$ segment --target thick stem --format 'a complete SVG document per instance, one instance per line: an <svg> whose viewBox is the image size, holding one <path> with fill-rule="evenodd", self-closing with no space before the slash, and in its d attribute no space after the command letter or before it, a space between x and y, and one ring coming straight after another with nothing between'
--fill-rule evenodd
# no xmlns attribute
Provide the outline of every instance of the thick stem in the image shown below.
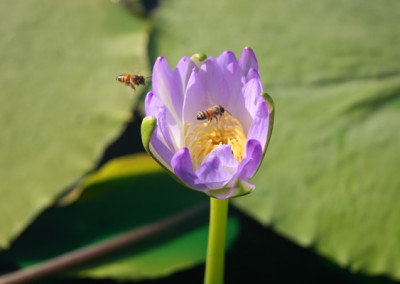
<svg viewBox="0 0 400 284"><path fill-rule="evenodd" d="M208 245L206 261L206 266L204 282L206 284L222 284L224 280L224 270L225 252L226 230L227 219L228 209L228 199L222 200L210 197L210 219L209 230Z"/></svg>

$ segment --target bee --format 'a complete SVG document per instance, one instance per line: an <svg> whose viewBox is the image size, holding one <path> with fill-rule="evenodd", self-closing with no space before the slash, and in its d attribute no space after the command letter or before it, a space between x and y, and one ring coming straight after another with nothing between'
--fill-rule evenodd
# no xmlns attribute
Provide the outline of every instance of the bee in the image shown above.
<svg viewBox="0 0 400 284"><path fill-rule="evenodd" d="M218 122L218 118L220 118L224 115L225 109L222 105L215 105L203 111L199 111L197 114L197 120L203 120L208 119L209 122L211 122L214 117Z"/></svg>
<svg viewBox="0 0 400 284"><path fill-rule="evenodd" d="M145 77L139 74L122 74L116 77L117 81L124 83L125 83L126 86L130 86L135 90L136 90L135 86L143 85L143 87L146 83Z"/></svg>

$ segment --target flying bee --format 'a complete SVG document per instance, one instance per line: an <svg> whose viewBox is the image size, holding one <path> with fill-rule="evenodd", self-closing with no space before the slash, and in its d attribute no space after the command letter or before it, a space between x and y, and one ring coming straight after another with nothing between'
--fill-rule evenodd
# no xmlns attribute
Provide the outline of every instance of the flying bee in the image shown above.
<svg viewBox="0 0 400 284"><path fill-rule="evenodd" d="M203 120L208 119L209 122L211 122L214 117L218 122L218 118L221 118L224 114L225 110L226 111L229 113L222 105L215 105L203 111L199 111L197 114L197 120Z"/></svg>
<svg viewBox="0 0 400 284"><path fill-rule="evenodd" d="M126 86L130 86L135 90L136 90L135 86L143 85L143 87L146 83L146 81L145 77L139 74L122 74L116 77L117 81L124 83L125 83Z"/></svg>

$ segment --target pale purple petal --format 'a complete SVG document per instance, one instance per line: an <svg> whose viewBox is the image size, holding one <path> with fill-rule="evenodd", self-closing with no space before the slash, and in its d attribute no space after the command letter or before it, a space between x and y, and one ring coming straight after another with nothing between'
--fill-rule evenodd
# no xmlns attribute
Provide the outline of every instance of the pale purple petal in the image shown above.
<svg viewBox="0 0 400 284"><path fill-rule="evenodd" d="M171 161L171 164L173 171L176 175L179 178L188 186L194 189L201 190L206 187L202 184L196 183L197 177L193 170L193 165L191 157L187 148L183 148L176 152Z"/></svg>
<svg viewBox="0 0 400 284"><path fill-rule="evenodd" d="M184 94L190 77L192 72L193 68L197 68L197 67L193 61L188 57L183 57L178 63L176 68L175 71L176 72L178 73L181 81L182 93L183 94Z"/></svg>
<svg viewBox="0 0 400 284"><path fill-rule="evenodd" d="M246 82L247 82L253 79L257 79L261 82L260 76L258 70L259 69L251 68L250 69L248 73L246 78Z"/></svg>
<svg viewBox="0 0 400 284"><path fill-rule="evenodd" d="M237 60L235 54L231 51L227 51L229 50L225 51L216 59L216 61L220 67L223 73L224 71L228 65L234 62L237 63Z"/></svg>
<svg viewBox="0 0 400 284"><path fill-rule="evenodd" d="M208 189L217 189L225 187L226 185L231 179L239 163L233 158L233 156L230 145L220 145L209 154L205 158L200 166L196 171L196 175L199 177L197 183L201 183L205 185Z"/></svg>
<svg viewBox="0 0 400 284"><path fill-rule="evenodd" d="M168 109L162 103L153 92L149 92L146 97L145 102L145 106L146 116L153 116L157 118L161 133L160 139L170 150L174 152L179 149L183 146L183 135L181 131L180 126L175 120L172 116Z"/></svg>
<svg viewBox="0 0 400 284"><path fill-rule="evenodd" d="M160 108L164 106L162 102L155 96L153 92L149 92L146 96L145 101L145 110L146 116L153 116L157 117Z"/></svg>
<svg viewBox="0 0 400 284"><path fill-rule="evenodd" d="M230 82L228 85L229 99L227 104L225 108L231 115L239 120L243 124L250 126L252 118L249 112L245 107L245 100L244 95L242 91L244 80L243 74L237 62L231 62L227 67L224 74L226 82Z"/></svg>
<svg viewBox="0 0 400 284"><path fill-rule="evenodd" d="M209 159L209 160L202 164L196 172L199 178L197 182L200 183L205 184L206 188L211 189L217 189L225 187L225 186L232 176L232 174L224 171L218 171L221 165L221 161L215 156Z"/></svg>
<svg viewBox="0 0 400 284"><path fill-rule="evenodd" d="M247 76L248 73L251 68L257 69L258 71L258 63L255 55L252 49L248 47L245 47L242 52L241 57L239 60L239 64L243 72L244 76Z"/></svg>
<svg viewBox="0 0 400 284"><path fill-rule="evenodd" d="M243 111L244 99L242 93L242 89L244 85L244 78L240 68L237 62L232 62L225 68L224 73L225 81L230 83L228 85L229 98L228 102L225 106L235 117L238 113Z"/></svg>
<svg viewBox="0 0 400 284"><path fill-rule="evenodd" d="M261 81L257 79L253 79L248 82L247 82L243 88L243 93L245 101L245 107L252 115L253 118L254 116L256 105L259 99L262 98L261 94L263 91L261 83Z"/></svg>
<svg viewBox="0 0 400 284"><path fill-rule="evenodd" d="M245 154L243 159L239 165L235 174L234 173L234 178L239 178L242 180L248 181L256 172L262 160L263 154L262 146L259 141L255 140L248 140L246 144Z"/></svg>
<svg viewBox="0 0 400 284"><path fill-rule="evenodd" d="M154 94L163 102L177 122L181 121L182 108L183 102L183 95L180 81L180 77L178 73L173 71L164 57L159 57L156 61L154 65L152 79L152 86Z"/></svg>
<svg viewBox="0 0 400 284"><path fill-rule="evenodd" d="M244 83L244 77L241 69L239 65L233 52L231 51L226 51L217 58L217 62L221 68L221 71L224 77L225 81L230 83L227 85L228 97L228 101L224 106L229 113L236 117L243 112L244 99L242 95L242 90ZM246 110L244 111L248 114Z"/></svg>
<svg viewBox="0 0 400 284"><path fill-rule="evenodd" d="M191 76L189 80L187 88L184 99L183 110L183 123L187 122L192 125L193 125L198 123L196 117L198 111L204 110L210 107L208 100L204 94L205 92L203 84L200 79L198 75L198 70L194 68Z"/></svg>
<svg viewBox="0 0 400 284"><path fill-rule="evenodd" d="M167 146L165 144L164 139L160 130L159 129L159 125L156 125L151 138L150 141L149 149L153 156L164 166L172 172L171 164L171 160L174 154L173 152L169 150Z"/></svg>
<svg viewBox="0 0 400 284"><path fill-rule="evenodd" d="M269 120L269 111L267 103L263 99L259 99L256 106L255 111L255 115L251 126L248 133L247 138L248 140L253 139L254 139L258 140L262 147L263 152L264 151L266 144L268 134Z"/></svg>
<svg viewBox="0 0 400 284"><path fill-rule="evenodd" d="M173 141L171 133L172 132L171 123L168 123L167 118L167 111L166 107L161 107L157 117L157 120L158 128L160 131L163 139L162 140L169 149L171 152L175 152L178 148L175 141Z"/></svg>
<svg viewBox="0 0 400 284"><path fill-rule="evenodd" d="M243 109L243 112L239 112L237 116L242 125L245 134L247 134L250 128L254 118L256 110L257 101L262 99L261 94L263 90L260 81L256 79L252 79L251 81L247 82L243 88L242 93L244 100L244 105L241 107L246 110L246 113Z"/></svg>
<svg viewBox="0 0 400 284"><path fill-rule="evenodd" d="M221 105L226 106L229 99L228 87L224 77L219 66L214 58L210 57L201 65L201 67L199 70L198 75L204 87L205 92L203 96L205 95L207 99L208 104L208 108L214 105Z"/></svg>

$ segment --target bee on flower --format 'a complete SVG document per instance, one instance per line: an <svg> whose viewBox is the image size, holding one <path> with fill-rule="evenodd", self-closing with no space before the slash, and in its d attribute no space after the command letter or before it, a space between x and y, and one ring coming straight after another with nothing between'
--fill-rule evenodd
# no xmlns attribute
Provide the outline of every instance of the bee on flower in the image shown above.
<svg viewBox="0 0 400 284"><path fill-rule="evenodd" d="M197 120L203 120L207 119L210 123L214 117L217 121L218 119L218 118L223 116L225 112L225 108L221 105L215 105L203 111L199 111L197 114Z"/></svg>

